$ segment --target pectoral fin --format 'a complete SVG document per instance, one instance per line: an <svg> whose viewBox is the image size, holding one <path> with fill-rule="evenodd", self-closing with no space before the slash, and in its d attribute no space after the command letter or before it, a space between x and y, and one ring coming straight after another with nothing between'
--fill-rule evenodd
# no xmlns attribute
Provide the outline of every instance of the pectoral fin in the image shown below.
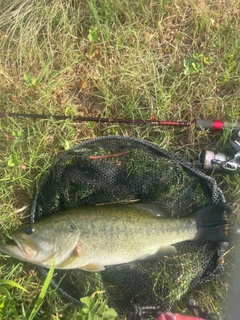
<svg viewBox="0 0 240 320"><path fill-rule="evenodd" d="M97 263L93 263L86 265L79 268L80 269L91 272L97 272L102 271L106 268L102 265Z"/></svg>
<svg viewBox="0 0 240 320"><path fill-rule="evenodd" d="M67 258L57 265L56 264L56 268L63 269L69 269L66 267L69 267L72 263L74 266L74 263L82 254L84 250L84 248L83 243L79 242L75 247L72 252ZM77 268L77 267L78 266L74 267Z"/></svg>

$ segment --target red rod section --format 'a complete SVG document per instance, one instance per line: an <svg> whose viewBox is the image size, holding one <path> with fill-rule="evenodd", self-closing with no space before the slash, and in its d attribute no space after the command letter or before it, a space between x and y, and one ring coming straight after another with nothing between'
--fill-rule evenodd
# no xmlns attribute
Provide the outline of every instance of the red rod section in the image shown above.
<svg viewBox="0 0 240 320"><path fill-rule="evenodd" d="M190 126L190 124L189 122L181 121L159 121L154 118L153 120L132 119L117 119L112 118L108 119L108 122L113 123L119 123L138 124L145 124L154 125L171 126ZM100 120L101 122L101 117Z"/></svg>

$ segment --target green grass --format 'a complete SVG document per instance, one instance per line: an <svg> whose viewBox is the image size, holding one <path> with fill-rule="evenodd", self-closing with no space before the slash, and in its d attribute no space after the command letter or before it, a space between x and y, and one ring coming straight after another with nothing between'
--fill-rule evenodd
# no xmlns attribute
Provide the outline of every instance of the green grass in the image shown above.
<svg viewBox="0 0 240 320"><path fill-rule="evenodd" d="M72 1L58 0L16 0L10 1L0 0L0 111L54 114L72 114L82 116L94 116L149 119L152 115L161 120L219 119L233 121L239 119L240 75L239 0L232 0L230 5L226 2L203 1L165 0L102 0ZM229 131L223 133L199 132L191 128L171 128L85 123L74 123L67 121L19 119L4 118L0 120L0 155L1 241L6 241L9 231L16 228L27 219L27 208L35 192L39 179L55 159L65 150L86 139L104 135L127 135L148 140L177 153L189 161L196 162L199 151L206 148L210 149L227 150ZM33 266L19 264L15 272L10 272L17 264L16 260L2 258L0 273L2 280L12 274L12 279L37 296L42 282ZM63 306L62 298L53 290L49 289L46 296L53 302L44 301L37 317L59 319L75 307ZM226 300L221 282L217 281L201 291L205 307L222 313L221 302ZM239 194L239 175L230 176L215 172L214 176L231 204L236 205ZM33 297L14 289L15 302L21 309L21 299L31 308L34 304Z"/></svg>

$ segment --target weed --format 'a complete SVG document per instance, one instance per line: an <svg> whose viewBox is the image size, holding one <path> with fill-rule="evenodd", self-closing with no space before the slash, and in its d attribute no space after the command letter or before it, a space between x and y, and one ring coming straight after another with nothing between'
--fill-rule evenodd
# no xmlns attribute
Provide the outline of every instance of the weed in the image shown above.
<svg viewBox="0 0 240 320"><path fill-rule="evenodd" d="M114 309L110 308L107 306L107 302L106 300L102 300L101 292L95 292L94 294L89 297L85 297L80 299L83 304L81 308L78 316L77 319L87 320L88 319L100 320L101 319L115 319L117 315L117 314Z"/></svg>
<svg viewBox="0 0 240 320"><path fill-rule="evenodd" d="M98 40L98 28L96 27L91 27L89 30L88 38L90 42L97 42Z"/></svg>

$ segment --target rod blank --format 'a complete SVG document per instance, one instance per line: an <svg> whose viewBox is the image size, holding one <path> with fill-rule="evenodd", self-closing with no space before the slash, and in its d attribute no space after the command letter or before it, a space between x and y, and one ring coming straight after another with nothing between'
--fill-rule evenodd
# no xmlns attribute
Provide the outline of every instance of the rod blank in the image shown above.
<svg viewBox="0 0 240 320"><path fill-rule="evenodd" d="M58 120L65 120L70 119L73 121L86 122L109 123L123 123L137 125L147 125L166 126L185 127L189 127L190 125L194 125L195 129L200 130L205 130L207 129L215 131L220 131L226 128L240 128L240 122L233 123L219 120L200 120L198 119L192 122L184 121L163 121L157 120L154 116L150 120L136 119L126 119L112 118L90 117L75 117L63 115L52 115L36 114L16 113L4 112L0 112L0 118L7 117L23 118L40 119L48 119L52 118Z"/></svg>

